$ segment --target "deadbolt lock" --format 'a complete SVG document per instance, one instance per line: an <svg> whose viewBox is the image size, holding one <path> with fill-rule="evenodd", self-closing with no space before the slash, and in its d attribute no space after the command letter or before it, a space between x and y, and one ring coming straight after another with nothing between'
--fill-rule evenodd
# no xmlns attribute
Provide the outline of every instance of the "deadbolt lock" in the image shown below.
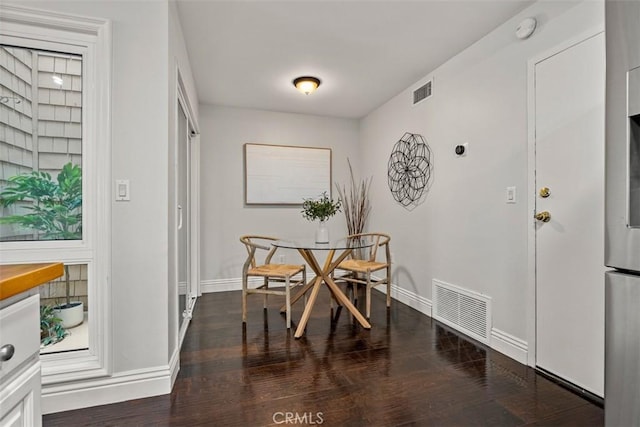
<svg viewBox="0 0 640 427"><path fill-rule="evenodd" d="M547 211L544 211L540 212L535 215L535 219L542 222L548 222L551 220L551 216L549 212Z"/></svg>
<svg viewBox="0 0 640 427"><path fill-rule="evenodd" d="M541 198L548 198L550 194L550 189L547 187L543 187L539 190L539 194Z"/></svg>

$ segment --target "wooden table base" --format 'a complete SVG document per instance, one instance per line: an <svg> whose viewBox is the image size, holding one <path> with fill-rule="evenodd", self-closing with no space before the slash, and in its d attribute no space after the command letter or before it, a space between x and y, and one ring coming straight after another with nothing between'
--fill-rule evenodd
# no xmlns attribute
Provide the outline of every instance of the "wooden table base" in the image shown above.
<svg viewBox="0 0 640 427"><path fill-rule="evenodd" d="M333 261L335 250L329 250L323 267L321 268L311 249L298 249L302 257L309 265L316 275L316 277L307 283L295 296L291 301L292 304L303 296L312 287L311 293L304 310L299 324L293 337L298 338L302 336L321 287L323 283L327 285L333 296L337 302L347 308L364 328L370 329L371 325L351 302L347 296L343 293L334 281L331 274L340 263L348 256L351 251L350 249L344 250L337 259Z"/></svg>

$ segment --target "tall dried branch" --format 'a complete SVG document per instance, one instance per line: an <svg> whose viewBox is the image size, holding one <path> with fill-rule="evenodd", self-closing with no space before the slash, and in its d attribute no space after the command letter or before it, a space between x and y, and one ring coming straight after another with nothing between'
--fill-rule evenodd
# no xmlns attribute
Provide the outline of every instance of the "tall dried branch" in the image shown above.
<svg viewBox="0 0 640 427"><path fill-rule="evenodd" d="M336 184L337 191L341 200L349 234L363 233L371 208L369 198L369 191L372 178L367 179L363 179L356 183L350 161L348 160L350 175L350 187L348 191L345 185L340 186Z"/></svg>

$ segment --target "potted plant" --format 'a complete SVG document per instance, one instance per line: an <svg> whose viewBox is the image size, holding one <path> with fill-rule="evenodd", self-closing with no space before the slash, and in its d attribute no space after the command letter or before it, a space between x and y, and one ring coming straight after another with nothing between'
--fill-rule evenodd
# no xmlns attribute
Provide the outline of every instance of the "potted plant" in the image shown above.
<svg viewBox="0 0 640 427"><path fill-rule="evenodd" d="M329 235L326 223L328 219L341 210L341 202L339 198L336 202L330 198L325 190L318 199L305 199L302 205L303 209L302 211L303 217L310 221L319 220L319 225L316 234L316 243L329 243Z"/></svg>
<svg viewBox="0 0 640 427"><path fill-rule="evenodd" d="M9 178L6 187L0 194L0 204L6 208L19 202L30 201L30 205L23 206L27 213L8 216L0 218L0 224L17 224L22 227L36 231L42 240L76 240L82 238L82 172L80 166L68 163L63 166L55 182L49 173L38 171L33 171L27 174L17 175ZM65 264L66 303L55 307L58 318L62 319L62 325L67 329L83 322L83 303L79 301L71 301L69 273L69 268Z"/></svg>
<svg viewBox="0 0 640 427"><path fill-rule="evenodd" d="M57 316L57 312L52 306L40 306L40 328L41 348L58 342L64 339L68 334L68 333L62 324L62 320Z"/></svg>

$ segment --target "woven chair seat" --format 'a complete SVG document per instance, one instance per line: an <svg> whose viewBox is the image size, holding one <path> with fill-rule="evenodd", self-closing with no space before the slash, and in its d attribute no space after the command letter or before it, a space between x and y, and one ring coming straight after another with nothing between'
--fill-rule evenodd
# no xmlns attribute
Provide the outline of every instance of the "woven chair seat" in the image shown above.
<svg viewBox="0 0 640 427"><path fill-rule="evenodd" d="M386 268L389 264L379 262L364 260L351 259L347 259L339 264L338 269L347 270L361 273L365 273L368 271L375 271L380 270Z"/></svg>
<svg viewBox="0 0 640 427"><path fill-rule="evenodd" d="M284 278L287 276L293 276L303 271L304 267L303 265L275 264L268 264L264 265L261 265L248 269L247 273L249 276L274 277L280 277Z"/></svg>

